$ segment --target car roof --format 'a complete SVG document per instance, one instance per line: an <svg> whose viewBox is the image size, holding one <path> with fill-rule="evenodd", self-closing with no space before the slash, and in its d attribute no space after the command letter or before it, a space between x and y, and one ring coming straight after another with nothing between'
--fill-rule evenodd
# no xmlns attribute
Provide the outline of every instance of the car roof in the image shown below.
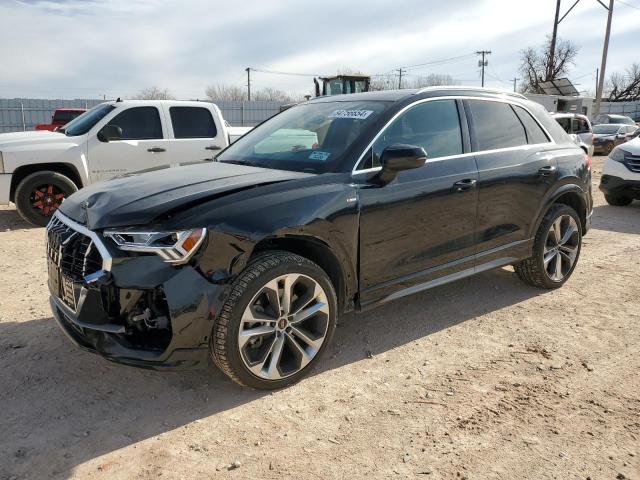
<svg viewBox="0 0 640 480"><path fill-rule="evenodd" d="M598 124L594 125L594 128L598 126L607 126L622 127L633 126L629 124L617 123L605 123L603 124Z"/></svg>
<svg viewBox="0 0 640 480"><path fill-rule="evenodd" d="M467 86L434 86L417 89L385 90L339 95L325 96L317 97L308 101L309 103L313 103L359 101L369 100L374 101L389 101L396 102L421 94L432 97L454 95L458 96L462 95L475 96L488 96L498 98L503 98L506 96L523 100L528 100L525 96L517 93L504 90Z"/></svg>
<svg viewBox="0 0 640 480"><path fill-rule="evenodd" d="M568 118L577 117L587 119L589 118L585 115L576 113L566 112L554 112L550 114L555 118Z"/></svg>

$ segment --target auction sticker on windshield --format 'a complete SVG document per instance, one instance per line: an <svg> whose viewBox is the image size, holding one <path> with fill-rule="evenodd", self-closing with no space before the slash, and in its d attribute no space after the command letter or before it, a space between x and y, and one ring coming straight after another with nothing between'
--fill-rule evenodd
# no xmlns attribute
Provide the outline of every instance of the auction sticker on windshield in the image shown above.
<svg viewBox="0 0 640 480"><path fill-rule="evenodd" d="M355 119L359 119L363 120L369 117L373 112L372 110L336 110L329 115L328 118L336 118Z"/></svg>
<svg viewBox="0 0 640 480"><path fill-rule="evenodd" d="M330 152L318 151L314 151L309 155L309 159L314 160L326 161L329 157L331 154Z"/></svg>

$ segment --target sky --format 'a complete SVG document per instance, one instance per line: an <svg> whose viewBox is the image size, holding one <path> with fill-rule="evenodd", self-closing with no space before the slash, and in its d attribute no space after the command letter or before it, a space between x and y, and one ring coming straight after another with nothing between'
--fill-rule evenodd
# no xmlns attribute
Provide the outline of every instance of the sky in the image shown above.
<svg viewBox="0 0 640 480"><path fill-rule="evenodd" d="M130 97L150 85L168 89L179 99L205 98L206 86L219 83L246 87L246 67L252 67L252 90L270 87L297 94L312 93L312 76L270 74L259 70L307 74L330 75L342 70L362 71L373 75L389 73L401 67L427 63L432 64L408 69L408 79L433 73L450 75L464 85L480 85L477 50L491 50L486 76L486 86L513 89L513 78L518 76L521 49L542 44L552 29L556 0L365 0L326 0L310 2L299 0L174 0L0 0L0 98L101 98ZM568 77L582 90L595 90L595 71L600 64L607 12L596 0L581 0L559 26L559 36L572 41L581 49ZM607 73L624 70L634 62L640 62L640 0L615 0ZM562 0L562 14L573 4L574 0Z"/></svg>

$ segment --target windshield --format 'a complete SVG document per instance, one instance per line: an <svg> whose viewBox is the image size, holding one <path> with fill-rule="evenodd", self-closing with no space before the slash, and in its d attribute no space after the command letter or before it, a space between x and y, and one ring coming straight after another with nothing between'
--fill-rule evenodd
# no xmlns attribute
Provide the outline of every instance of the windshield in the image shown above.
<svg viewBox="0 0 640 480"><path fill-rule="evenodd" d="M67 124L62 131L69 136L76 136L85 134L99 121L115 108L113 105L107 104L101 104L97 106L79 116Z"/></svg>
<svg viewBox="0 0 640 480"><path fill-rule="evenodd" d="M616 134L618 131L620 127L617 125L597 125L593 127L593 133L596 134Z"/></svg>
<svg viewBox="0 0 640 480"><path fill-rule="evenodd" d="M391 103L379 101L353 101L345 102L337 101L302 104L287 110L267 121L238 140L217 157L217 161L244 164L269 168L317 173L332 172L345 153Z"/></svg>

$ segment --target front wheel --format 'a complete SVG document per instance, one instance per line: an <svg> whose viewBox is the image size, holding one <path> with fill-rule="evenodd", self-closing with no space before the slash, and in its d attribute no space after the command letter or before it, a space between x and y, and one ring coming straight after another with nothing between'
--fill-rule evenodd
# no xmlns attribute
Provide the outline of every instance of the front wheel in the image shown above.
<svg viewBox="0 0 640 480"><path fill-rule="evenodd" d="M319 266L305 258L288 252L275 251L262 254L249 264L232 285L231 292L214 324L211 342L211 352L215 364L233 380L240 384L259 389L276 389L290 385L300 380L313 368L331 340L336 325L337 303L334 287L326 274Z"/></svg>
<svg viewBox="0 0 640 480"><path fill-rule="evenodd" d="M533 256L515 265L515 270L521 280L533 286L550 289L558 288L566 282L573 272L577 263L580 254L582 238L582 228L580 218L574 209L566 205L558 204L551 207L541 223L534 241Z"/></svg>
<svg viewBox="0 0 640 480"><path fill-rule="evenodd" d="M46 226L54 212L58 209L65 198L77 191L77 187L73 181L66 176L57 172L49 171L41 171L26 176L18 185L15 191L14 199L18 213L26 221L37 226Z"/></svg>
<svg viewBox="0 0 640 480"><path fill-rule="evenodd" d="M606 154L609 155L615 147L615 144L612 142L608 142L606 145Z"/></svg>

